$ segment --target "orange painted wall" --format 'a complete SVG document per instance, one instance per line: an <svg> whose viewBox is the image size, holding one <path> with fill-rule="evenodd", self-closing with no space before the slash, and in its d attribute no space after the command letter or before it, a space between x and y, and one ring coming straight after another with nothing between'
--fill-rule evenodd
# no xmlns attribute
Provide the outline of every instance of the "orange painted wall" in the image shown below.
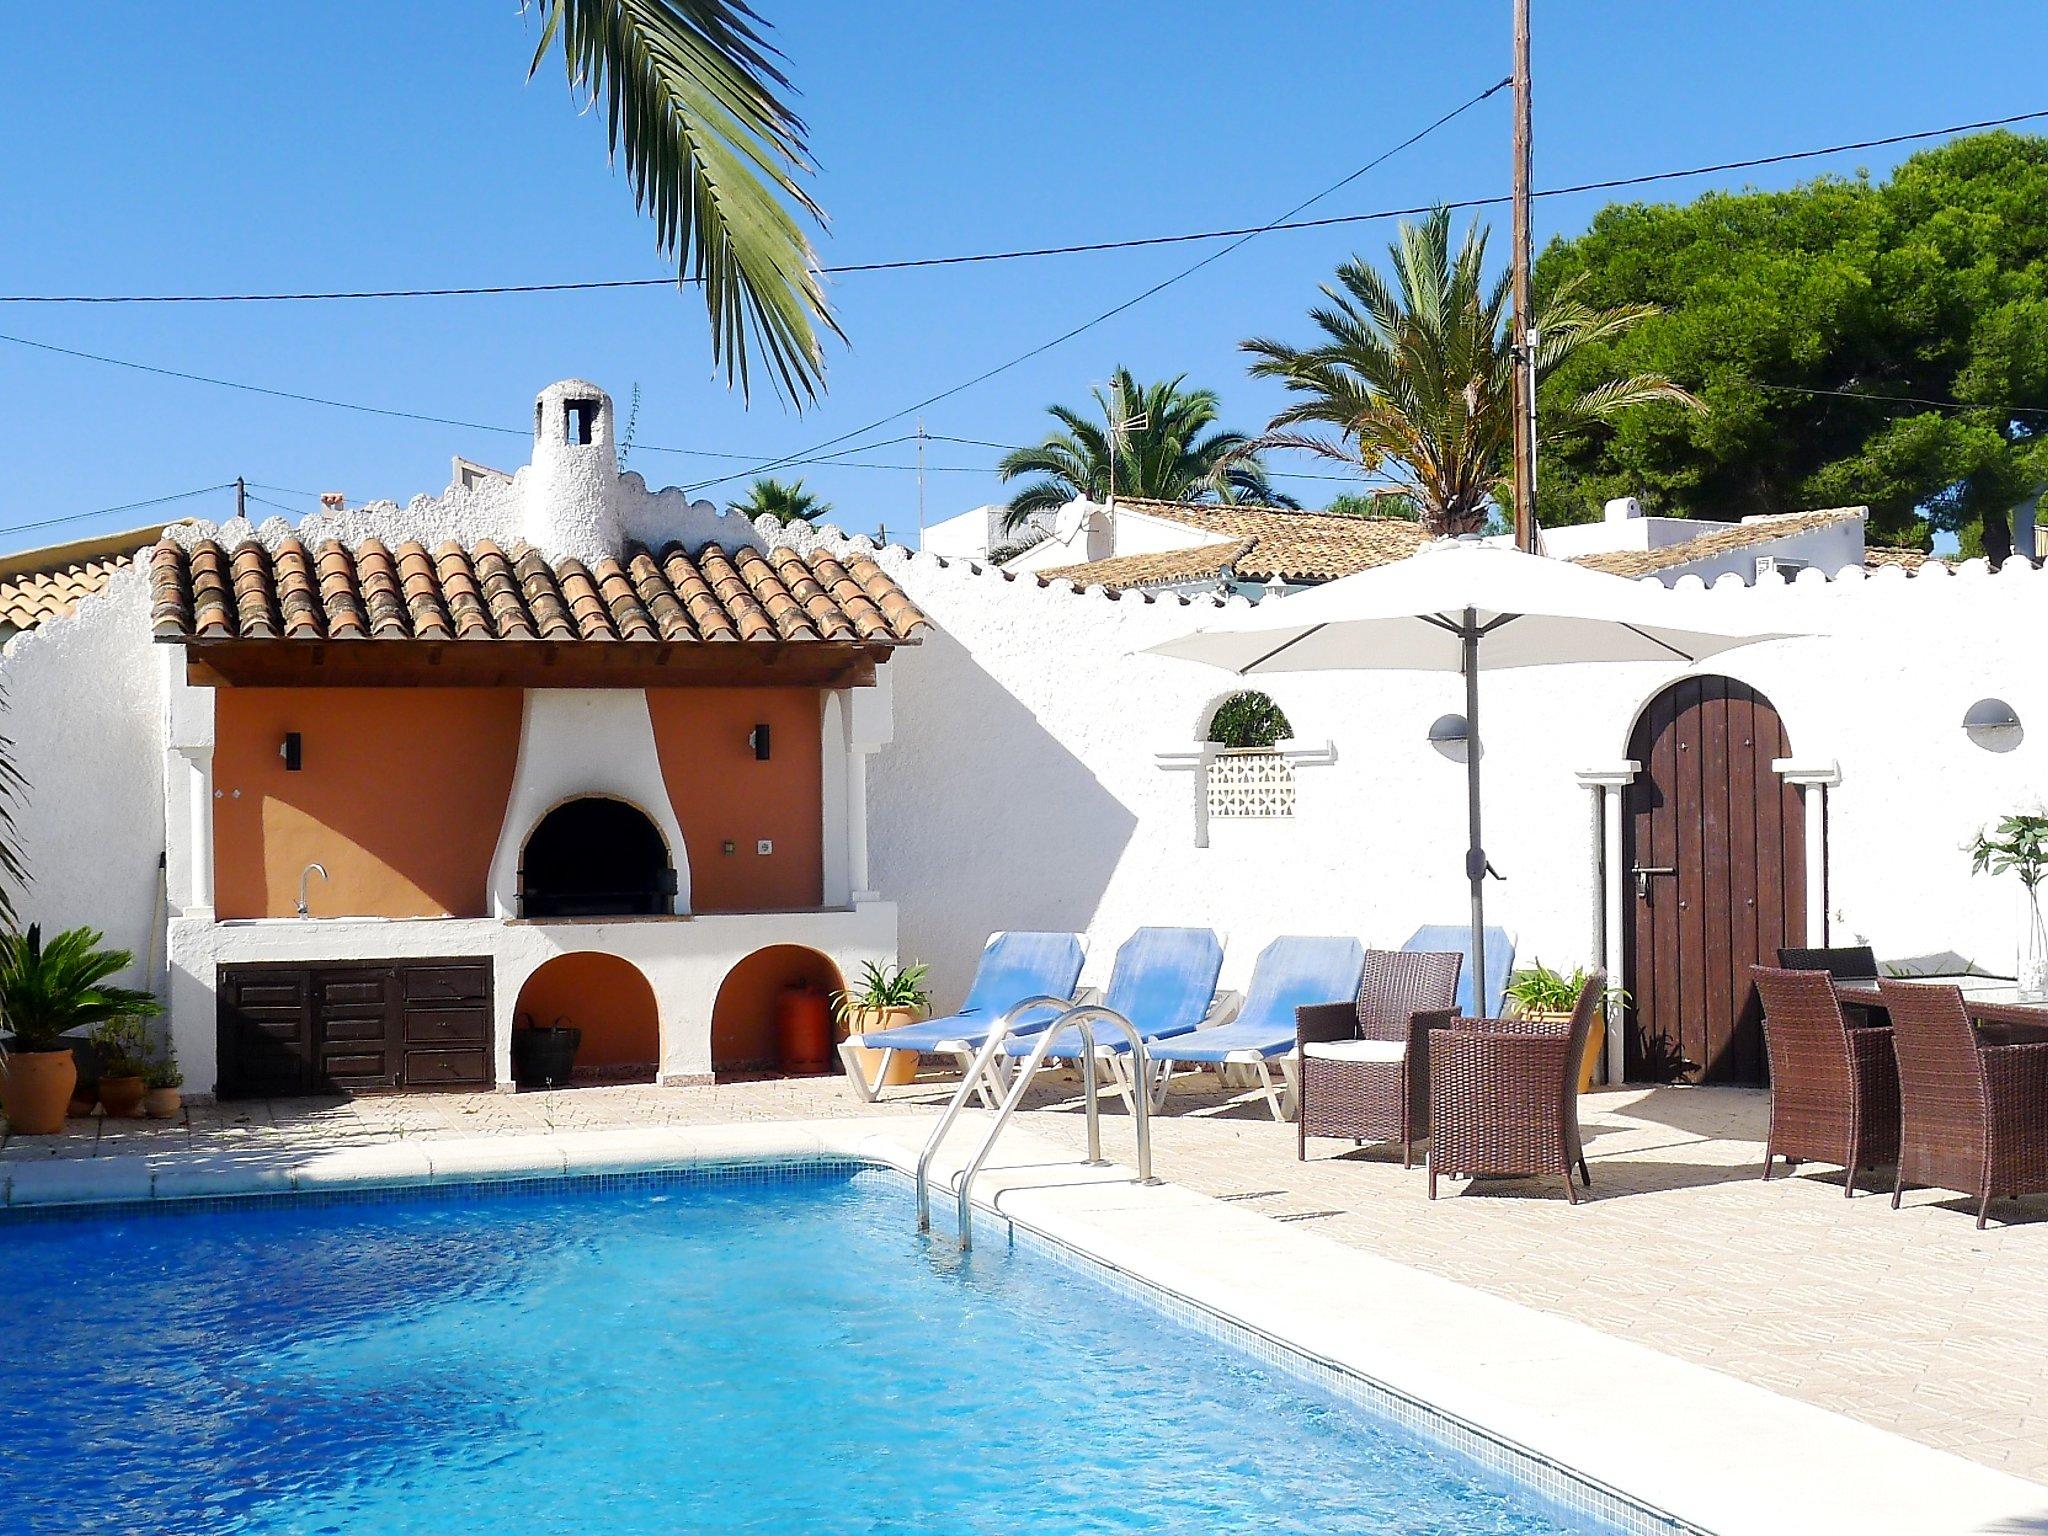
<svg viewBox="0 0 2048 1536"><path fill-rule="evenodd" d="M738 963L725 977L714 1003L711 1031L713 1073L774 1070L778 1060L777 1003L783 991L796 984L826 995L843 989L845 984L837 965L820 952L798 945L774 945L755 952Z"/></svg>
<svg viewBox="0 0 2048 1536"><path fill-rule="evenodd" d="M689 853L692 910L698 912L793 909L818 906L822 900L822 693L811 688L654 688L646 692L663 777ZM758 762L747 742L756 722L771 727L771 760ZM758 839L772 839L775 851L766 857L755 852ZM731 855L721 850L727 840L735 845Z"/></svg>
<svg viewBox="0 0 2048 1536"><path fill-rule="evenodd" d="M542 1027L564 1022L583 1030L575 1064L578 1070L629 1067L647 1067L649 1080L660 1056L657 1002L650 983L632 963L611 954L578 951L548 960L529 977L520 990L515 1011Z"/></svg>
<svg viewBox="0 0 2048 1536"><path fill-rule="evenodd" d="M323 863L331 878L309 881L310 908L318 916L483 916L488 870L506 810L519 749L523 695L516 689L223 688L217 691L214 779L216 910L222 918L292 915L301 871L311 861ZM302 733L304 767L287 772L279 751L286 731Z"/></svg>

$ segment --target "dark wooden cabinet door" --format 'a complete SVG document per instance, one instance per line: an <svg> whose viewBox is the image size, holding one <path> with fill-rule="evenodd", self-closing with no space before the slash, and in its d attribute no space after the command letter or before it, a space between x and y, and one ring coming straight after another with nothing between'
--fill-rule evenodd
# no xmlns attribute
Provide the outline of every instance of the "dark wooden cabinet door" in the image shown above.
<svg viewBox="0 0 2048 1536"><path fill-rule="evenodd" d="M331 965L264 964L221 968L218 974L219 1095L224 1098L388 1091L401 1088L485 1090L495 1079L491 965L481 960L359 962Z"/></svg>
<svg viewBox="0 0 2048 1536"><path fill-rule="evenodd" d="M1739 682L1719 675L1684 679L1653 699L1636 725L1629 752L1641 768L1627 792L1624 834L1628 1009L1627 1076L1653 1075L1649 1056L1676 1050L1695 1066L1695 1081L1761 1085L1767 1075L1759 1006L1748 970L1755 963L1776 964L1778 947L1806 943L1803 805L1796 787L1784 783L1771 764L1790 752L1785 728L1770 700Z"/></svg>
<svg viewBox="0 0 2048 1536"><path fill-rule="evenodd" d="M263 969L222 971L219 978L217 1092L220 1097L287 1096L309 1093L314 1076L309 975L300 971Z"/></svg>

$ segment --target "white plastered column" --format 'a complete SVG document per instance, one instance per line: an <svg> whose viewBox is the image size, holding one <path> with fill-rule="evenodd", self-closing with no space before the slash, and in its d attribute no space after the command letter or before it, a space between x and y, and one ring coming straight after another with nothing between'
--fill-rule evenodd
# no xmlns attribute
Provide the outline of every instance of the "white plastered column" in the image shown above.
<svg viewBox="0 0 2048 1536"><path fill-rule="evenodd" d="M893 690L888 670L878 667L874 686L844 690L845 749L843 783L845 870L850 902L855 905L880 899L872 885L868 842L867 775L868 756L893 741Z"/></svg>
<svg viewBox="0 0 2048 1536"><path fill-rule="evenodd" d="M1802 797L1804 827L1806 932L1803 940L1807 947L1826 947L1829 941L1829 924L1826 834L1829 790L1841 783L1841 768L1835 759L1775 759L1771 767L1786 782L1798 787Z"/></svg>
<svg viewBox="0 0 2048 1536"><path fill-rule="evenodd" d="M190 687L184 680L185 652L182 646L165 645L158 653L166 674L165 767L164 775L167 902L176 915L212 918L214 905L214 836L212 759L215 745L215 696L212 689Z"/></svg>
<svg viewBox="0 0 2048 1536"><path fill-rule="evenodd" d="M1627 988L1630 979L1624 974L1628 878L1623 855L1623 818L1626 789L1640 771L1640 764L1630 759L1612 765L1578 771L1576 777L1590 792L1592 880L1591 930L1589 952L1599 957L1613 987ZM1624 1078L1625 1042L1620 1006L1610 997L1607 1006L1605 1081L1619 1086Z"/></svg>

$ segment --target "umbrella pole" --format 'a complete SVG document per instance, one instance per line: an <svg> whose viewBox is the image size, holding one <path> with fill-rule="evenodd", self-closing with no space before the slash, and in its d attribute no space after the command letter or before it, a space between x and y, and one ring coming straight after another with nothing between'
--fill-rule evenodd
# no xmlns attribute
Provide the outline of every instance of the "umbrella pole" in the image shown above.
<svg viewBox="0 0 2048 1536"><path fill-rule="evenodd" d="M1460 633L1466 698L1468 818L1469 841L1466 861L1470 895L1470 950L1474 971L1472 991L1474 1016L1486 1016L1487 1010L1483 883L1487 864L1481 836L1481 742L1479 729L1478 686L1480 632L1474 609L1465 609Z"/></svg>

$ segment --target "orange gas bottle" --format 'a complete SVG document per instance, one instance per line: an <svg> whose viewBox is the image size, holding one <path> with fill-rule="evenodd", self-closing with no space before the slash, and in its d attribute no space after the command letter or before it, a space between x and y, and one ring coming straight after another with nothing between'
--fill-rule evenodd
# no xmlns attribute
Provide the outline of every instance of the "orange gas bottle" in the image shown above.
<svg viewBox="0 0 2048 1536"><path fill-rule="evenodd" d="M831 1045L831 1025L828 999L824 993L804 985L795 985L783 990L778 997L776 1022L779 1060L782 1072L793 1075L820 1075L829 1069Z"/></svg>

